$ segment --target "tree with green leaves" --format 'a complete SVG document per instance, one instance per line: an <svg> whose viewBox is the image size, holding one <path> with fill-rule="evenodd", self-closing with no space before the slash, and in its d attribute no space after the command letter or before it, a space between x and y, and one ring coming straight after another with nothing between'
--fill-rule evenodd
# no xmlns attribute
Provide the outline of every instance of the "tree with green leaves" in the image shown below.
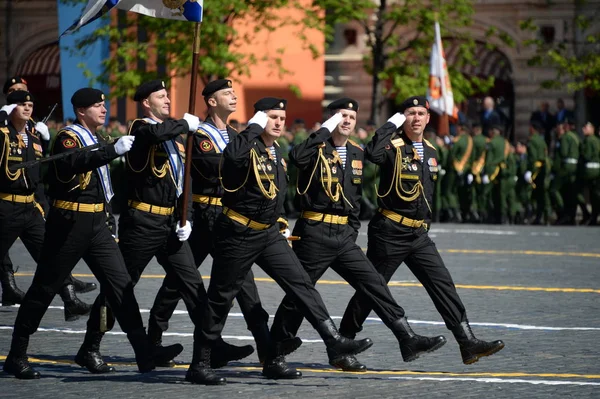
<svg viewBox="0 0 600 399"><path fill-rule="evenodd" d="M93 81L98 81L111 87L113 96L129 96L143 80L158 78L161 70L168 70L170 76L185 76L191 73L193 51L192 46L194 33L193 23L148 17L138 14L118 11L117 23L105 25L78 41L75 51L83 55L89 46L99 40L109 39L113 56L103 61L103 73L99 76L87 76ZM209 80L233 76L249 76L251 67L259 62L264 62L271 66L274 74L281 76L288 74L283 64L284 48L273 49L271 53L263 55L245 52L243 47L253 42L258 32L267 31L273 32L280 27L297 23L287 18L283 18L275 11L288 6L289 0L255 0L251 1L237 0L224 1L216 0L204 0L204 12L201 32L199 66L198 72L202 81L206 84ZM252 21L252 28L249 33L239 33L235 28L238 23ZM87 0L60 0L67 4L85 3ZM138 68L143 63L155 63L158 68Z"/></svg>
<svg viewBox="0 0 600 399"><path fill-rule="evenodd" d="M532 46L535 50L535 55L527 61L530 66L550 66L556 69L556 77L542 82L542 87L549 89L567 89L572 92L585 89L600 90L600 32L596 28L600 22L600 3L583 0L574 0L575 11L572 30L573 36L565 36L563 40L559 41L554 40L553 31L546 31L546 27L540 26L531 18L520 22L520 26L522 30L531 32L533 37L523 42L527 46Z"/></svg>
<svg viewBox="0 0 600 399"><path fill-rule="evenodd" d="M494 77L464 76L460 71L463 66L478 63L474 58L475 42L473 38L465 33L464 28L472 24L473 8L473 0L460 0L424 2L417 0L394 1L389 0L314 0L312 8L307 9L307 25L322 26L328 40L332 40L335 24L358 21L364 30L369 50L363 60L366 71L372 75L372 88L371 99L373 104L370 119L377 122L387 99L393 99L398 103L407 97L416 93L425 94L428 86L430 52L434 37L434 24L436 17L441 26L443 36L451 38L459 44L459 55L455 64L448 65L455 101L460 102L476 92L485 92L493 86ZM487 36L497 35L494 30L490 29ZM498 35L502 39L508 39L507 36Z"/></svg>

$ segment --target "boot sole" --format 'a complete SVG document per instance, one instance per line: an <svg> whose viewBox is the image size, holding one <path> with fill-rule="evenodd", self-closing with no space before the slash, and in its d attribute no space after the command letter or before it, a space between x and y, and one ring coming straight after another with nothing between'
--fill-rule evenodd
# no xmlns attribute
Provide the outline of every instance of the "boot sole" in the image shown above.
<svg viewBox="0 0 600 399"><path fill-rule="evenodd" d="M90 372L92 374L108 374L116 372L116 369L112 368L111 370L103 371L96 369L92 369L88 368L86 364L82 361L81 361L76 358L75 359L75 363L79 365L80 367L84 368ZM112 367L110 366L106 365L108 366L106 367Z"/></svg>
<svg viewBox="0 0 600 399"><path fill-rule="evenodd" d="M447 340L445 339L439 343L428 350L419 352L416 354L407 358L403 358L404 362L411 362L418 359L422 354L430 353L435 351L439 349L446 344Z"/></svg>
<svg viewBox="0 0 600 399"><path fill-rule="evenodd" d="M363 373L367 371L367 367L363 365L365 367L361 368L354 368L344 367L339 365L338 362L332 361L328 363L333 367L341 370L345 372L359 373Z"/></svg>
<svg viewBox="0 0 600 399"><path fill-rule="evenodd" d="M97 289L97 287L91 287L89 288L84 288L80 290L75 289L77 290L74 291L79 294L86 293L93 291Z"/></svg>
<svg viewBox="0 0 600 399"><path fill-rule="evenodd" d="M490 356L498 352L504 348L505 347L504 342L502 345L482 354L475 355L475 357L465 360L463 360L463 363L467 365L473 364L477 362L480 358Z"/></svg>
<svg viewBox="0 0 600 399"><path fill-rule="evenodd" d="M224 380L212 381L197 381L190 377L189 378L186 374L185 381L198 385L208 385L212 386L221 385L226 385L228 381Z"/></svg>

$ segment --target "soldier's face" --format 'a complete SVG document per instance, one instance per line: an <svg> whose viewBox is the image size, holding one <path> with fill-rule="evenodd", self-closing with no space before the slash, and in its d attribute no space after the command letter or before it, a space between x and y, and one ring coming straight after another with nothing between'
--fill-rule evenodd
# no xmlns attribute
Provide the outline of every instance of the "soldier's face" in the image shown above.
<svg viewBox="0 0 600 399"><path fill-rule="evenodd" d="M33 102L25 102L23 103L19 103L12 113L11 114L11 119L21 121L26 121L30 119L32 114L33 108Z"/></svg>
<svg viewBox="0 0 600 399"><path fill-rule="evenodd" d="M268 119L267 123L265 127L265 133L269 136L275 138L279 138L284 131L285 128L286 112L285 110L268 110L267 113Z"/></svg>
<svg viewBox="0 0 600 399"><path fill-rule="evenodd" d="M430 115L427 109L420 106L415 106L417 107L412 107L405 110L404 115L406 116L406 120L402 127L406 133L414 135L422 135L427 124L429 123Z"/></svg>
<svg viewBox="0 0 600 399"><path fill-rule="evenodd" d="M7 95L15 91L20 91L18 90L27 91L28 89L28 88L26 84L22 83L17 83L8 88L7 93Z"/></svg>
<svg viewBox="0 0 600 399"><path fill-rule="evenodd" d="M354 131L356 126L356 119L357 115L356 111L348 110L341 110L339 113L341 114L343 119L338 126L337 130L341 135L345 137L349 137Z"/></svg>
<svg viewBox="0 0 600 399"><path fill-rule="evenodd" d="M208 102L210 106L215 108L220 111L226 111L232 113L236 111L237 107L237 97L233 88L221 90L213 94L213 95Z"/></svg>
<svg viewBox="0 0 600 399"><path fill-rule="evenodd" d="M167 118L170 114L170 104L171 102L168 96L166 89L163 89L153 93L143 102L145 106L149 107L149 108L153 115L161 119Z"/></svg>
<svg viewBox="0 0 600 399"><path fill-rule="evenodd" d="M104 102L100 102L92 105L86 108L80 108L77 110L78 116L87 126L92 127L98 127L104 125L106 118L107 110Z"/></svg>

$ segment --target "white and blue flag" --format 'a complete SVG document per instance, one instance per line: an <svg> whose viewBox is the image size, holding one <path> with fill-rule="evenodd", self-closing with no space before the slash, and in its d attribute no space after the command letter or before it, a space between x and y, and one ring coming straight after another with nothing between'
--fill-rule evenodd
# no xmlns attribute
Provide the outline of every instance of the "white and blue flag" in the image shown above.
<svg viewBox="0 0 600 399"><path fill-rule="evenodd" d="M134 12L156 18L160 18L196 22L201 22L203 13L203 0L89 0L89 1L80 18L61 35L71 34L80 28L108 13L113 8Z"/></svg>

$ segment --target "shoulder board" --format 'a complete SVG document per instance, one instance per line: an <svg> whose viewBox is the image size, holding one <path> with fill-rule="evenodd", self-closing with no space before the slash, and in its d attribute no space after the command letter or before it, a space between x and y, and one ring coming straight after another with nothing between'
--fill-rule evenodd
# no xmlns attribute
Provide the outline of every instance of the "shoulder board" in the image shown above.
<svg viewBox="0 0 600 399"><path fill-rule="evenodd" d="M274 141L274 145L278 147L280 147L279 143L276 141Z"/></svg>
<svg viewBox="0 0 600 399"><path fill-rule="evenodd" d="M424 141L426 145L435 150L436 150L436 146L435 148L427 139L423 139L423 141Z"/></svg>
<svg viewBox="0 0 600 399"><path fill-rule="evenodd" d="M145 119L139 118L134 120L133 120L131 124L130 125L128 133L129 134L131 135L133 130L134 126L139 123L148 124L148 123Z"/></svg>
<svg viewBox="0 0 600 399"><path fill-rule="evenodd" d="M61 130L57 133L57 136L64 133L65 134L70 136L71 137L78 139L78 136L74 133L68 130L63 130L65 129Z"/></svg>
<svg viewBox="0 0 600 399"><path fill-rule="evenodd" d="M364 151L362 147L357 143L350 139L348 139L348 142L355 147L361 150L362 151Z"/></svg>
<svg viewBox="0 0 600 399"><path fill-rule="evenodd" d="M0 127L0 132L4 133L5 134L9 134L10 132L9 128L7 127Z"/></svg>
<svg viewBox="0 0 600 399"><path fill-rule="evenodd" d="M401 138L391 139L391 144L395 147L400 147L405 145L404 140Z"/></svg>

